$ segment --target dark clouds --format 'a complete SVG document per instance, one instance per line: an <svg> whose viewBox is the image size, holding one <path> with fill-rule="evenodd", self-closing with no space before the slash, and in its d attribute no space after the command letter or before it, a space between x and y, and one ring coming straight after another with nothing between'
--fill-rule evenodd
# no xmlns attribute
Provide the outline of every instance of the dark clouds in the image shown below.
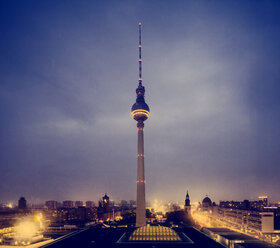
<svg viewBox="0 0 280 248"><path fill-rule="evenodd" d="M134 103L137 78L137 24L140 19L143 23L143 75L146 88L146 99L151 108L151 116L145 126L145 144L148 199L182 200L188 188L194 200L200 200L206 193L217 201L221 199L253 199L260 194L266 194L278 202L279 146L279 89L280 41L279 4L274 1L235 1L231 2L163 1L110 2L92 1L50 1L46 2L30 1L1 1L1 18L0 65L0 103L1 167L0 184L2 201L15 200L21 195L33 200L58 199L98 199L105 191L117 200L134 198L136 190L136 124L129 115L130 106Z"/></svg>

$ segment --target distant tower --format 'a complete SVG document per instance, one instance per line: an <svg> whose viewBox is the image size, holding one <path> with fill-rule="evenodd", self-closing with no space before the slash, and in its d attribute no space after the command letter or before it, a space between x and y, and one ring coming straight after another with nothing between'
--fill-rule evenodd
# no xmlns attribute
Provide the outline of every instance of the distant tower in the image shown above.
<svg viewBox="0 0 280 248"><path fill-rule="evenodd" d="M187 193L185 203L185 207L184 208L186 213L189 215L191 214L191 208L189 195L187 190Z"/></svg>
<svg viewBox="0 0 280 248"><path fill-rule="evenodd" d="M141 28L142 24L140 22L139 25L139 61L138 59L139 65L139 72L138 87L136 90L136 96L137 94L136 103L132 106L131 111L132 117L137 121L138 133L138 143L137 166L137 190L136 213L136 226L138 227L146 225L146 217L145 194L145 186L144 163L144 136L143 138L144 121L149 117L150 111L149 106L145 102L144 96L145 94L145 88L142 84L142 66L141 47L142 49L141 42Z"/></svg>
<svg viewBox="0 0 280 248"><path fill-rule="evenodd" d="M109 198L106 193L102 198L102 202L103 210L105 213L108 212L109 212Z"/></svg>
<svg viewBox="0 0 280 248"><path fill-rule="evenodd" d="M25 198L24 197L20 197L20 199L18 201L18 207L19 209L23 209L23 210L27 208L27 203Z"/></svg>

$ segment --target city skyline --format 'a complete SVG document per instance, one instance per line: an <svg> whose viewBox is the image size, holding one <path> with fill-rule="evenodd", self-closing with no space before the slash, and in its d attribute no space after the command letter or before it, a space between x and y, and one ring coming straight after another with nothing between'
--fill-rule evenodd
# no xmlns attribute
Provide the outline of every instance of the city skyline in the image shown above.
<svg viewBox="0 0 280 248"><path fill-rule="evenodd" d="M280 134L279 130L280 112L279 84L280 74L280 23L279 19L280 3L273 1L235 1L225 3L220 1L139 1L133 2L69 1L49 2L27 1L1 1L0 29L3 37L0 42L1 55L0 62L0 125L1 145L0 154L0 199L5 202L16 201L22 195L29 201L61 200L72 199L82 200L97 199L107 192L114 200L135 199L136 185L136 151L135 122L129 114L129 106L134 100L134 92L137 81L137 25L140 20L143 24L143 61L143 76L149 102L153 106L152 117L145 129L145 159L147 200L182 201L188 189L193 202L201 201L207 194L213 201L255 199L260 195L268 195L272 202L280 202L279 187Z"/></svg>

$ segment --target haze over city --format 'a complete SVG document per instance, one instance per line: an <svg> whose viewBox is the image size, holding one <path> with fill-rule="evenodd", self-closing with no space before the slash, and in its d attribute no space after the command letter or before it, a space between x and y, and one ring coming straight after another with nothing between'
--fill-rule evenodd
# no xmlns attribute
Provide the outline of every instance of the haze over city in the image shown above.
<svg viewBox="0 0 280 248"><path fill-rule="evenodd" d="M188 189L193 202L200 201L207 193L213 201L253 199L260 195L268 195L272 201L279 202L280 118L279 82L280 78L280 2L273 1L72 1L0 1L0 52L0 137L0 199L7 202L16 201L22 195L33 202L51 199L96 200L107 192L113 200L135 199L136 185L136 123L130 115L131 105L135 102L138 73L137 55L138 34L137 25L140 20L143 24L143 83L146 89L146 99L151 109L150 119L145 122L145 164L147 200L183 201Z"/></svg>

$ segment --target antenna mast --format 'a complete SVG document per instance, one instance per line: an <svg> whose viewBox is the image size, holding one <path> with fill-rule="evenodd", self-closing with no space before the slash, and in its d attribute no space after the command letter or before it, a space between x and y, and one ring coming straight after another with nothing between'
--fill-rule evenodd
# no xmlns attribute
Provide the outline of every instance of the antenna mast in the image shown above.
<svg viewBox="0 0 280 248"><path fill-rule="evenodd" d="M141 28L142 24L143 23L139 22L139 61L138 59L139 63L139 80L138 78L139 85L142 85L142 64L141 49L142 48L141 41Z"/></svg>

